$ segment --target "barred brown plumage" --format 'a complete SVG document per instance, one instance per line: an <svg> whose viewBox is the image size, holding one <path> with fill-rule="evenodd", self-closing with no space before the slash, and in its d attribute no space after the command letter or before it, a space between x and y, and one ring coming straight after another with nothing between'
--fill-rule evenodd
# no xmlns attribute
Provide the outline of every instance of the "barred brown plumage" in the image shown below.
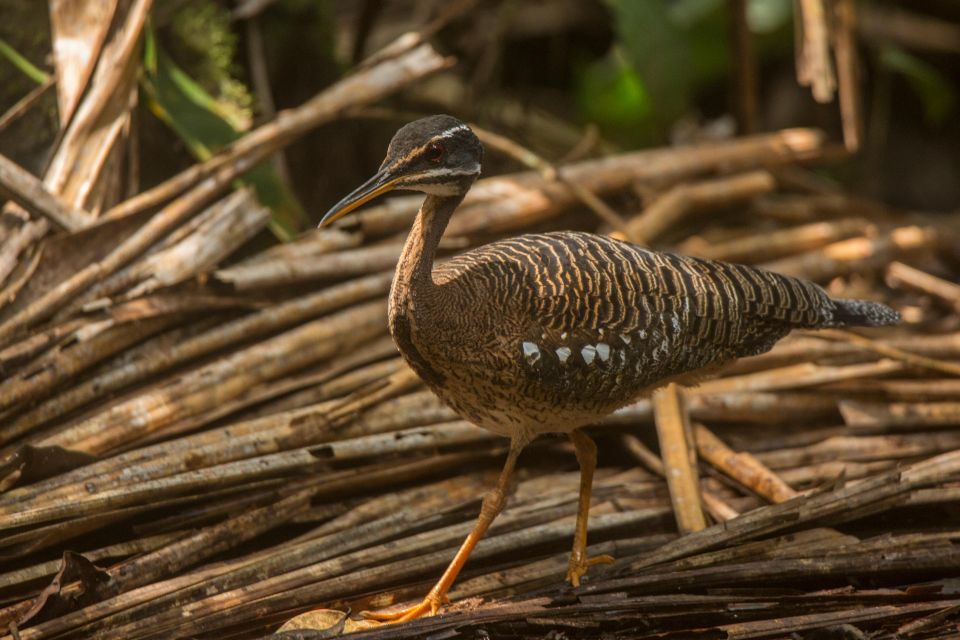
<svg viewBox="0 0 960 640"><path fill-rule="evenodd" d="M469 421L512 439L509 455L497 487L485 496L479 521L442 577L421 603L403 612L372 616L386 620L406 620L437 610L467 557L503 505L510 475L521 449L541 432L569 433L581 466L581 496L568 577L575 587L590 565L612 558L586 558L587 513L597 449L580 428L670 381L694 382L735 358L763 353L794 328L874 326L898 322L899 314L882 304L857 300L833 300L818 285L756 268L652 251L596 234L564 232L524 235L481 246L434 267L434 255L447 222L480 172L482 146L467 125L449 116L434 116L410 123L398 131L377 174L334 206L321 220L322 227L376 196L396 187L428 193L407 239L390 293L389 328L403 357L437 395Z"/></svg>

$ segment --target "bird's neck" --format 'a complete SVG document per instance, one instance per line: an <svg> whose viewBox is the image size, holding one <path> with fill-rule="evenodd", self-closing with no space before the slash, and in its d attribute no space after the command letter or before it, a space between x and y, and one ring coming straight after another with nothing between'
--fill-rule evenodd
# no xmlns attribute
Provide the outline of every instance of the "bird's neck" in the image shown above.
<svg viewBox="0 0 960 640"><path fill-rule="evenodd" d="M436 250L445 229L453 212L463 199L463 195L449 196L427 195L418 213L407 238L399 261L393 285L393 300L398 302L420 292L427 292L435 286L432 276L432 271Z"/></svg>

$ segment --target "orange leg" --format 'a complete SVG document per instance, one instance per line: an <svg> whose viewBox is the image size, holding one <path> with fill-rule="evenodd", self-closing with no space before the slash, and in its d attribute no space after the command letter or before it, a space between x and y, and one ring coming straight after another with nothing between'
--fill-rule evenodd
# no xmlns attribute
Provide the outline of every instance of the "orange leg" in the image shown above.
<svg viewBox="0 0 960 640"><path fill-rule="evenodd" d="M447 594L474 548L503 507L510 479L518 457L526 443L512 439L508 456L495 488L484 496L479 517L474 527L439 580L420 603L407 609L395 612L380 613L376 612L363 612L366 618L387 622L403 622L415 619L428 614L434 616L442 605L448 602Z"/></svg>
<svg viewBox="0 0 960 640"><path fill-rule="evenodd" d="M586 551L589 511L593 476L597 460L597 447L591 438L579 430L573 430L569 435L571 440L575 447L576 454L581 470L579 503L574 538L573 548L570 558L567 579L574 587L578 587L580 583L580 578L585 575L589 567L598 564L609 564L615 560L607 554L588 559Z"/></svg>

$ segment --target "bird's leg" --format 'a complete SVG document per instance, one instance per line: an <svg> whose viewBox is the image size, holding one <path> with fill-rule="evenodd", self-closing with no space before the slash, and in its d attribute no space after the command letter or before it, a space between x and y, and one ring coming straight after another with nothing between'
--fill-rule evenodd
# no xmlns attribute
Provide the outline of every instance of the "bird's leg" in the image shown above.
<svg viewBox="0 0 960 640"><path fill-rule="evenodd" d="M596 564L608 564L614 561L613 557L604 555L588 558L586 552L589 511L593 476L597 460L597 447L591 438L579 430L572 430L569 435L571 440L574 445L581 472L579 502L573 545L566 579L575 587L579 586L581 577L586 574L589 567Z"/></svg>
<svg viewBox="0 0 960 640"><path fill-rule="evenodd" d="M382 613L374 612L364 612L365 618L387 622L403 622L415 619L428 614L435 615L441 606L448 602L447 593L451 587L475 546L484 535L490 525L503 508L510 479L518 457L526 443L515 438L511 443L507 459L499 477L496 487L484 495L479 517L474 527L439 580L420 603L405 610Z"/></svg>

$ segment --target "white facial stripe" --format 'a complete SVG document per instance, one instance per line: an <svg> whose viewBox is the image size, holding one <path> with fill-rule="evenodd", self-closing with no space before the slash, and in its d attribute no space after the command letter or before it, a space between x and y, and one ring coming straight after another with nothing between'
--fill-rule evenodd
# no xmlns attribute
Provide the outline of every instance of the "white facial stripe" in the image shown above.
<svg viewBox="0 0 960 640"><path fill-rule="evenodd" d="M469 127L465 124L461 124L446 130L437 135L433 137L433 140L440 139L445 139L453 136L457 133L463 131L469 130Z"/></svg>

